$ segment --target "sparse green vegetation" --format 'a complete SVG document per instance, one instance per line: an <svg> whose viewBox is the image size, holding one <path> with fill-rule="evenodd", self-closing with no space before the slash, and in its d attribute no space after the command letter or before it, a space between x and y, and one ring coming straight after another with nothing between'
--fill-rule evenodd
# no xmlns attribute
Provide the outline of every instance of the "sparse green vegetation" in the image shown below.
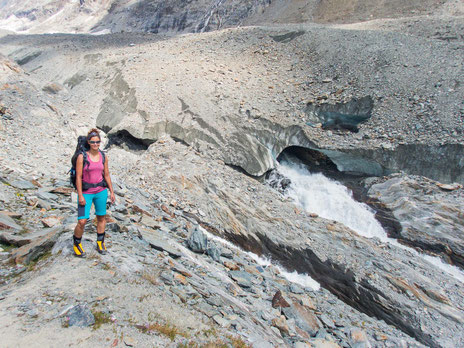
<svg viewBox="0 0 464 348"><path fill-rule="evenodd" d="M194 342L189 341L191 342L186 343L182 343L178 344L177 348L199 348L198 344L194 343L196 342Z"/></svg>
<svg viewBox="0 0 464 348"><path fill-rule="evenodd" d="M95 330L99 329L103 324L112 323L111 317L110 314L99 311L93 310L92 313L94 315L95 321L93 328Z"/></svg>
<svg viewBox="0 0 464 348"><path fill-rule="evenodd" d="M17 248L16 246L8 244L0 243L1 250L2 249L4 250L2 251L8 252L12 250L13 249Z"/></svg>
<svg viewBox="0 0 464 348"><path fill-rule="evenodd" d="M151 272L143 272L141 277L146 280L147 280L154 285L158 285L159 283L158 279L159 273Z"/></svg>
<svg viewBox="0 0 464 348"><path fill-rule="evenodd" d="M143 295L138 298L139 302L142 302L150 296L150 294L145 294Z"/></svg>
<svg viewBox="0 0 464 348"><path fill-rule="evenodd" d="M245 344L241 339L239 339L239 343L235 342L235 338L234 341L226 342L224 340L217 338L219 339L217 339L213 341L201 344L201 345L196 342L192 341L190 341L187 343L182 343L177 346L177 348L230 348L231 346L235 348L243 348L241 347L247 348L252 346Z"/></svg>
<svg viewBox="0 0 464 348"><path fill-rule="evenodd" d="M208 342L199 344L198 342L191 340L186 343L182 343L177 346L177 348L231 348L229 347L238 348L252 348L252 346L246 343L242 338L238 336L226 335L225 338L220 338L216 337L218 334L214 327L209 329L201 331L204 335L212 339Z"/></svg>
<svg viewBox="0 0 464 348"><path fill-rule="evenodd" d="M187 338L190 336L185 332L181 331L180 329L175 326L168 323L166 324L155 323L157 322L153 323L152 323L144 325L135 325L135 327L141 331L141 332L146 333L156 332L167 337L172 341L174 341L175 337L178 335Z"/></svg>
<svg viewBox="0 0 464 348"><path fill-rule="evenodd" d="M208 328L210 329L206 329L201 332L207 337L213 337L217 336L217 332L215 328L213 327Z"/></svg>
<svg viewBox="0 0 464 348"><path fill-rule="evenodd" d="M52 255L51 251L48 251L40 256L36 259L30 262L27 266L27 270L30 271L35 270L37 266L40 262L44 262L49 259Z"/></svg>
<svg viewBox="0 0 464 348"><path fill-rule="evenodd" d="M133 316L129 314L129 316L126 320L127 322L133 326L135 326L137 321L136 320Z"/></svg>
<svg viewBox="0 0 464 348"><path fill-rule="evenodd" d="M252 346L246 343L241 337L237 336L228 335L226 336L231 342L233 347L236 348L252 348Z"/></svg>

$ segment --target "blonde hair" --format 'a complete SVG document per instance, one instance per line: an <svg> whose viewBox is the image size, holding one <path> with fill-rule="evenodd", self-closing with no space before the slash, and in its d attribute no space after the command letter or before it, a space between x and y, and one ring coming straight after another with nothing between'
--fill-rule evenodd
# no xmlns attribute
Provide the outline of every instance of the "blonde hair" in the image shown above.
<svg viewBox="0 0 464 348"><path fill-rule="evenodd" d="M95 128L93 128L88 132L87 137L88 142L91 138L96 136L97 137L101 140L100 132Z"/></svg>

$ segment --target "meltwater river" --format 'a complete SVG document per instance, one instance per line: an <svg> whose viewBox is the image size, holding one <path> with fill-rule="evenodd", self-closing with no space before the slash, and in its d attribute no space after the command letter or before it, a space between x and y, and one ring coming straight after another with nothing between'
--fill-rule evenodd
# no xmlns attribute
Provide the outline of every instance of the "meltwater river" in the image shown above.
<svg viewBox="0 0 464 348"><path fill-rule="evenodd" d="M396 239L389 238L380 223L375 219L373 210L365 204L358 202L353 199L351 191L339 182L332 180L319 173L310 173L303 164L286 161L282 161L276 168L277 174L271 174L269 181L276 181L284 177L289 179L290 183L285 192L285 195L292 199L296 205L311 213L315 213L324 218L340 222L354 231L358 234L367 238L371 238L376 237L382 241L403 249L407 249L414 254L421 257L433 266L438 268L464 283L464 272L454 266L444 263L440 258L420 253L413 249L400 244Z"/></svg>

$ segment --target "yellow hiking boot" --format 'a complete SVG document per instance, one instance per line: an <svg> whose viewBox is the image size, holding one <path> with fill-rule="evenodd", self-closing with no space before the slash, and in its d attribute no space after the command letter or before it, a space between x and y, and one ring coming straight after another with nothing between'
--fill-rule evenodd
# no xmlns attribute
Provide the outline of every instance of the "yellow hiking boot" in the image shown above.
<svg viewBox="0 0 464 348"><path fill-rule="evenodd" d="M76 256L81 257L85 257L86 255L86 254L83 248L81 243L77 243L79 244L73 244L73 249Z"/></svg>
<svg viewBox="0 0 464 348"><path fill-rule="evenodd" d="M97 251L101 254L103 255L107 253L107 251L104 240L97 240Z"/></svg>

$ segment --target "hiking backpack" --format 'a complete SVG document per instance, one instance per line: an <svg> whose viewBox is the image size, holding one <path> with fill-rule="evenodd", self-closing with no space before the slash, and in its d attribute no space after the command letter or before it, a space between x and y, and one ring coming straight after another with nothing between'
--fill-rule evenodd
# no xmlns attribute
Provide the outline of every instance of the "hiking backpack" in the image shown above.
<svg viewBox="0 0 464 348"><path fill-rule="evenodd" d="M72 166L69 172L70 174L70 182L75 189L77 189L76 184L76 165L78 156L81 154L83 155L83 169L90 164L88 158L87 153L90 149L86 136L78 136L77 144L75 152L71 159ZM103 176L103 180L100 183L94 184L87 183L83 181L82 184L82 190L84 191L90 188L101 186L103 187L107 187L106 181ZM103 166L105 163L106 156L103 151L99 150L102 156L102 160Z"/></svg>

